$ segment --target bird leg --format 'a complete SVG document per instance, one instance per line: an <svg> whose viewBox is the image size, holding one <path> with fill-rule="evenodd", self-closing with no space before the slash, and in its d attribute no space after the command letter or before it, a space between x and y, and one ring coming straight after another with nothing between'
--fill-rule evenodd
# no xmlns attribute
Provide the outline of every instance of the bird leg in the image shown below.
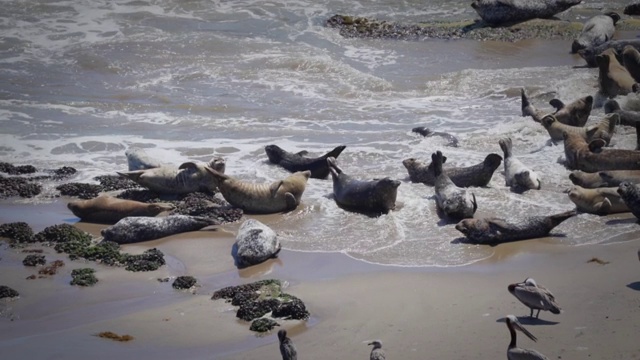
<svg viewBox="0 0 640 360"><path fill-rule="evenodd" d="M538 309L536 316L536 320L537 319L539 318L539 314L541 310L542 309Z"/></svg>
<svg viewBox="0 0 640 360"><path fill-rule="evenodd" d="M533 318L533 314L534 310L533 308L530 308L530 318Z"/></svg>

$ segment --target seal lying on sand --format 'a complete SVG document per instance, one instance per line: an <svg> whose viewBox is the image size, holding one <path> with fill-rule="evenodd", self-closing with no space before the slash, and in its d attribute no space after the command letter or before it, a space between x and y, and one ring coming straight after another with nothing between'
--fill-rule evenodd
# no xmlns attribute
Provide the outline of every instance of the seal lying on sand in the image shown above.
<svg viewBox="0 0 640 360"><path fill-rule="evenodd" d="M640 81L640 52L633 46L628 45L623 48L622 55L623 61L623 65L631 75L635 81Z"/></svg>
<svg viewBox="0 0 640 360"><path fill-rule="evenodd" d="M537 238L547 236L552 229L567 219L577 214L575 210L565 212L549 216L530 216L518 221L509 221L499 218L479 218L465 219L459 222L454 228L463 233L470 241L480 244L491 244L491 245L520 240Z"/></svg>
<svg viewBox="0 0 640 360"><path fill-rule="evenodd" d="M544 117L541 122L554 142L563 141L563 132L571 132L580 135L588 141L595 139L602 139L608 145L614 132L617 121L617 117L611 115L607 115L596 125L585 127L579 127L563 124L558 121L555 116L550 114Z"/></svg>
<svg viewBox="0 0 640 360"><path fill-rule="evenodd" d="M610 48L604 51L595 57L599 68L598 85L599 83L599 93L606 97L611 98L620 95L626 95L639 89L638 85L626 68L620 64L616 57L617 55L616 51Z"/></svg>
<svg viewBox="0 0 640 360"><path fill-rule="evenodd" d="M512 155L512 141L510 138L506 138L499 140L499 144L504 154L504 164L506 185L515 188L520 187L526 189L541 189L541 182L536 173L528 168Z"/></svg>
<svg viewBox="0 0 640 360"><path fill-rule="evenodd" d="M387 177L380 179L368 181L357 180L346 174L338 167L334 158L328 158L327 161L329 165L333 181L333 192L335 201L339 206L348 210L370 213L387 213L395 208L395 204L397 196L397 188L401 185L400 181L394 180Z"/></svg>
<svg viewBox="0 0 640 360"><path fill-rule="evenodd" d="M125 151L125 154L127 158L128 166L128 171L142 170L156 168L165 165L159 161L148 156L144 149L135 147L132 147Z"/></svg>
<svg viewBox="0 0 640 360"><path fill-rule="evenodd" d="M140 185L158 193L169 194L185 194L193 192L202 191L215 192L218 186L216 179L209 174L206 170L207 166L217 170L223 174L226 166L223 158L215 157L207 164L188 162L182 164L177 168L174 166L166 165L156 168L126 172L118 172L119 175L132 180Z"/></svg>
<svg viewBox="0 0 640 360"><path fill-rule="evenodd" d="M587 143L583 138L578 135L565 132L564 139L564 147L566 160L566 166L571 169L589 172L596 172L606 170L640 170L640 151L632 150L603 148L605 141L598 139Z"/></svg>
<svg viewBox="0 0 640 360"><path fill-rule="evenodd" d="M635 217L640 219L640 188L636 185L629 182L622 182L619 186L617 191L620 195L622 199L629 208Z"/></svg>
<svg viewBox="0 0 640 360"><path fill-rule="evenodd" d="M458 143L459 143L458 139L454 136L450 134L442 132L433 131L427 128L422 126L423 127L413 127L412 132L419 134L425 137L438 136L442 137L448 141L447 146L458 147Z"/></svg>
<svg viewBox="0 0 640 360"><path fill-rule="evenodd" d="M164 217L128 217L124 218L113 225L102 230L101 233L105 241L112 241L121 244L125 244L153 240L185 232L194 231L199 230L207 226L221 224L217 219L182 215L171 215Z"/></svg>
<svg viewBox="0 0 640 360"><path fill-rule="evenodd" d="M75 216L79 217L82 221L106 224L114 224L123 218L131 216L141 216L152 217L157 215L162 212L172 210L174 206L168 203L156 203L152 204L129 200L121 199L105 195L88 200L79 200L68 202L67 207Z"/></svg>
<svg viewBox="0 0 640 360"><path fill-rule="evenodd" d="M592 189L585 188L575 185L570 191L568 195L570 199L576 206L578 211L600 215L604 215L616 213L627 212L631 211L621 198L617 191L617 187L603 187Z"/></svg>
<svg viewBox="0 0 640 360"><path fill-rule="evenodd" d="M294 173L284 179L269 183L257 184L243 181L221 173L212 168L206 167L205 170L212 174L218 183L218 188L224 199L233 206L240 208L245 212L256 213L275 213L294 210L300 203L301 197L306 187L307 182L311 174L309 170Z"/></svg>
<svg viewBox="0 0 640 360"><path fill-rule="evenodd" d="M485 157L484 162L467 167L449 168L444 168L444 172L453 182L457 187L484 187L489 183L495 170L501 165L502 157L497 154L491 153ZM435 176L433 162L427 166L421 161L413 158L403 160L403 164L407 170L412 182L420 182L431 186L435 185L436 176ZM443 164L447 158L443 156Z"/></svg>
<svg viewBox="0 0 640 360"><path fill-rule="evenodd" d="M634 126L640 122L640 112L632 111L622 110L617 101L612 99L608 99L604 104L604 110L605 114L615 113L619 115L619 124L627 126Z"/></svg>
<svg viewBox="0 0 640 360"><path fill-rule="evenodd" d="M589 118L593 104L593 96L587 96L578 99L567 105L565 105L560 99L553 99L548 103L557 110L552 114L560 123L573 126L584 126ZM536 109L530 102L524 88L521 88L521 99L522 103L521 108L523 117L530 116L532 117L534 121L539 122L549 113Z"/></svg>
<svg viewBox="0 0 640 360"><path fill-rule="evenodd" d="M620 19L619 13L609 12L602 15L597 15L592 17L585 23L581 32L577 39L574 40L572 44L571 53L576 53L582 49L595 47L604 43L610 40L615 32L615 25Z"/></svg>
<svg viewBox="0 0 640 360"><path fill-rule="evenodd" d="M578 4L583 0L474 0L471 5L486 23L493 26L510 24L524 21L536 18L549 18Z"/></svg>
<svg viewBox="0 0 640 360"><path fill-rule="evenodd" d="M328 177L329 173L329 168L326 159L329 157L337 158L346 147L347 146L339 146L322 156L313 158L309 157L306 157L307 151L303 151L296 153L292 153L284 150L276 145L269 145L265 147L265 151L271 163L279 165L289 171L294 172L309 170L311 171L311 177L314 178L324 179Z"/></svg>
<svg viewBox="0 0 640 360"><path fill-rule="evenodd" d="M438 151L432 155L432 162L436 178L435 185L435 194L437 207L448 217L454 219L462 219L472 217L477 209L477 203L474 193L470 195L465 189L457 187L442 169L443 157L442 152Z"/></svg>
<svg viewBox="0 0 640 360"><path fill-rule="evenodd" d="M598 67L596 57L604 51L610 48L614 49L617 54L622 54L623 50L625 46L630 45L636 48L636 49L640 49L640 39L629 39L625 40L611 40L604 43L596 47L579 50L578 53L586 62L588 67ZM623 61L621 56L617 58L619 62Z"/></svg>
<svg viewBox="0 0 640 360"><path fill-rule="evenodd" d="M235 246L237 250L235 257L237 268L243 268L261 263L271 258L275 258L282 248L275 232L268 226L254 219L248 219L242 223L237 232Z"/></svg>

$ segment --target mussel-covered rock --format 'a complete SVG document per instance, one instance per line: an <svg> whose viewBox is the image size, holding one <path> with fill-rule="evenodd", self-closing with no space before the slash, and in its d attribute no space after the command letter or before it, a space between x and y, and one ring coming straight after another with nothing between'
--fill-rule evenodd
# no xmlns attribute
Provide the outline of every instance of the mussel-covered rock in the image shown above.
<svg viewBox="0 0 640 360"><path fill-rule="evenodd" d="M28 224L24 222L14 222L12 223L7 223L0 225L0 237L7 238L16 243L29 243L35 241L34 232Z"/></svg>
<svg viewBox="0 0 640 360"><path fill-rule="evenodd" d="M78 286L92 286L96 284L98 280L95 276L95 270L91 268L83 268L79 269L74 269L71 274L72 278L70 284Z"/></svg>
<svg viewBox="0 0 640 360"><path fill-rule="evenodd" d="M97 197L102 190L102 185L81 183L73 182L75 183L68 183L57 186L56 189L59 190L62 195L66 196L70 196L77 197L83 199L91 199Z"/></svg>
<svg viewBox="0 0 640 360"><path fill-rule="evenodd" d="M29 266L33 267L38 265L42 265L46 264L46 259L44 255L30 254L25 257L22 262L24 266Z"/></svg>
<svg viewBox="0 0 640 360"><path fill-rule="evenodd" d="M261 318L254 320L251 324L250 329L251 331L262 332L266 332L272 330L275 326L279 326L279 324L275 321L271 319L267 318Z"/></svg>
<svg viewBox="0 0 640 360"><path fill-rule="evenodd" d="M173 288L178 289L188 289L195 285L197 281L194 277L190 276L178 276L174 281L172 285Z"/></svg>
<svg viewBox="0 0 640 360"><path fill-rule="evenodd" d="M30 198L35 196L41 193L42 187L40 184L34 183L25 178L19 177L5 177L0 175L0 198L6 198L18 196L26 198Z"/></svg>
<svg viewBox="0 0 640 360"><path fill-rule="evenodd" d="M3 298L9 298L18 297L19 295L19 293L15 290L9 287L4 285L0 285L0 299Z"/></svg>
<svg viewBox="0 0 640 360"><path fill-rule="evenodd" d="M34 238L36 242L59 243L77 241L91 241L91 235L69 224L60 224L47 227L42 231L36 234Z"/></svg>

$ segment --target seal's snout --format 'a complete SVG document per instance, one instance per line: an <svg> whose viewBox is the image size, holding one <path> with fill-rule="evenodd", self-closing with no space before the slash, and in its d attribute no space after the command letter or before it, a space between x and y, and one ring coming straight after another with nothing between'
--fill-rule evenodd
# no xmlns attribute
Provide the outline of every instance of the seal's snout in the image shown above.
<svg viewBox="0 0 640 360"><path fill-rule="evenodd" d="M467 235L468 230L466 224L466 220L462 220L455 225L456 230L457 230L466 235Z"/></svg>

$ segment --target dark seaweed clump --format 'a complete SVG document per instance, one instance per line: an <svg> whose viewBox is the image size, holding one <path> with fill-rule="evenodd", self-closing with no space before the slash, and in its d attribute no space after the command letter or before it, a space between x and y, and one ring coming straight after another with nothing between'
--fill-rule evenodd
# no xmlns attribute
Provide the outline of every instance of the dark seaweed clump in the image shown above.
<svg viewBox="0 0 640 360"><path fill-rule="evenodd" d="M125 261L126 265L126 270L135 272L142 271L152 271L156 270L161 266L165 264L164 256L162 252L156 248L152 248L139 255L129 255L128 253Z"/></svg>
<svg viewBox="0 0 640 360"><path fill-rule="evenodd" d="M28 179L19 177L5 177L0 175L0 198L6 198L18 196L26 198L30 198L40 194L42 190L42 186L39 184L30 182Z"/></svg>
<svg viewBox="0 0 640 360"><path fill-rule="evenodd" d="M275 326L279 326L279 324L275 321L271 319L267 318L259 318L252 322L250 328L251 331L262 332L266 332L272 330Z"/></svg>
<svg viewBox="0 0 640 360"><path fill-rule="evenodd" d="M239 293L244 293L257 292L261 287L274 284L278 286L282 286L280 280L274 279L267 280L262 280L252 283L235 286L226 287L219 290L215 291L212 297L212 300L222 299L232 299Z"/></svg>
<svg viewBox="0 0 640 360"><path fill-rule="evenodd" d="M24 266L31 266L33 267L38 265L42 265L46 264L46 259L44 255L30 254L25 257L22 262Z"/></svg>
<svg viewBox="0 0 640 360"><path fill-rule="evenodd" d="M172 285L173 288L178 289L188 289L195 285L197 281L194 277L190 276L178 276L174 281Z"/></svg>
<svg viewBox="0 0 640 360"><path fill-rule="evenodd" d="M11 239L12 243L30 243L35 241L33 230L31 228L27 223L23 222L14 222L0 225L0 237Z"/></svg>
<svg viewBox="0 0 640 360"><path fill-rule="evenodd" d="M140 185L133 181L132 180L115 175L103 175L94 177L94 180L98 181L103 191L125 190L127 189L140 188Z"/></svg>
<svg viewBox="0 0 640 360"><path fill-rule="evenodd" d="M59 224L47 227L42 231L35 235L35 241L46 243L62 243L75 241L82 242L91 242L91 235L69 224Z"/></svg>
<svg viewBox="0 0 640 360"><path fill-rule="evenodd" d="M6 173L10 175L19 175L35 173L37 171L35 167L31 165L27 165L15 166L9 163L4 162L0 162L0 172L2 172Z"/></svg>
<svg viewBox="0 0 640 360"><path fill-rule="evenodd" d="M3 298L9 298L18 297L19 295L19 293L15 290L9 287L4 285L0 285L0 299Z"/></svg>
<svg viewBox="0 0 640 360"><path fill-rule="evenodd" d="M62 167L51 171L53 175L53 178L57 180L63 179L71 176L77 173L77 170L72 167L64 166Z"/></svg>
<svg viewBox="0 0 640 360"><path fill-rule="evenodd" d="M77 197L83 199L91 199L97 197L102 190L102 186L95 184L90 184L73 182L59 185L56 188L62 195L67 196L72 196Z"/></svg>
<svg viewBox="0 0 640 360"><path fill-rule="evenodd" d="M95 276L95 270L91 268L83 268L79 269L74 269L71 274L72 278L70 284L78 286L92 286L96 284L98 280Z"/></svg>

